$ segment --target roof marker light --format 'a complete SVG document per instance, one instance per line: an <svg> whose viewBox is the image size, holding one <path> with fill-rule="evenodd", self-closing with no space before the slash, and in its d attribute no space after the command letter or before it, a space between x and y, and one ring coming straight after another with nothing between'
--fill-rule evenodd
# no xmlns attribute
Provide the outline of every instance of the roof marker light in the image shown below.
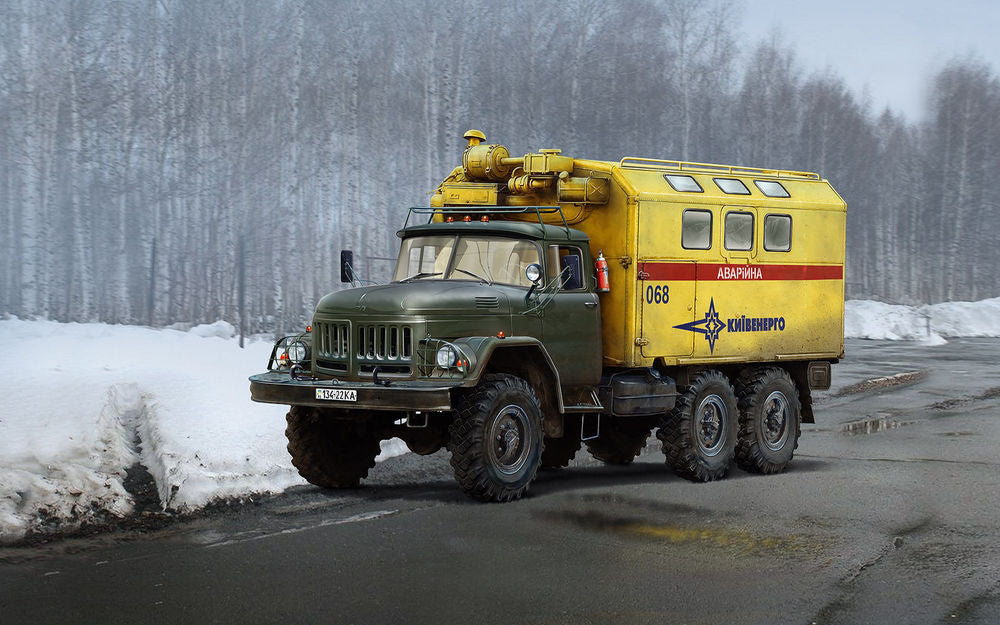
<svg viewBox="0 0 1000 625"><path fill-rule="evenodd" d="M471 222L471 216L467 215L466 215L463 220L465 222Z"/></svg>

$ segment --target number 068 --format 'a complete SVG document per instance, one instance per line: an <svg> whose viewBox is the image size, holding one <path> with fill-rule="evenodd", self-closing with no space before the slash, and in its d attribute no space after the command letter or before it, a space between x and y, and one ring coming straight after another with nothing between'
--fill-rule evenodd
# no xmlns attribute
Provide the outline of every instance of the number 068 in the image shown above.
<svg viewBox="0 0 1000 625"><path fill-rule="evenodd" d="M669 285L659 285L653 286L651 285L646 287L646 302L650 304L664 304L669 302Z"/></svg>

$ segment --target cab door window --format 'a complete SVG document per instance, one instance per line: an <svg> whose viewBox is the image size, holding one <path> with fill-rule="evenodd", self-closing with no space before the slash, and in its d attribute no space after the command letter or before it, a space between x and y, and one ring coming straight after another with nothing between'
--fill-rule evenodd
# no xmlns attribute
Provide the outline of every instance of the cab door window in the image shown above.
<svg viewBox="0 0 1000 625"><path fill-rule="evenodd" d="M583 272L584 256L582 249L576 246L560 245L549 245L548 276L550 280L562 275L562 290L581 290L587 287Z"/></svg>

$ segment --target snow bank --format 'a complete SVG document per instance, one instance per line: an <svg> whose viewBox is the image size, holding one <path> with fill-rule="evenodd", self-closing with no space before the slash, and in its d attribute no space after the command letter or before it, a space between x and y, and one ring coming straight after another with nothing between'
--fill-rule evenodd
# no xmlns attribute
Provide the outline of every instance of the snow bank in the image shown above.
<svg viewBox="0 0 1000 625"><path fill-rule="evenodd" d="M853 338L896 340L919 340L929 344L940 344L946 342L944 337L1000 337L1000 297L974 302L951 302L915 307L860 300L847 301L845 308L845 336Z"/></svg>
<svg viewBox="0 0 1000 625"><path fill-rule="evenodd" d="M92 324L68 324L10 319L0 321L0 341L15 358L0 381L0 541L15 540L29 531L63 528L130 514L135 503L124 487L125 470L139 461L149 469L165 508L181 511L195 509L219 497L279 492L292 485L304 483L291 465L284 446L284 407L250 402L247 376L263 370L272 345L269 341L251 342L241 351L232 325L224 322L199 326L186 331ZM406 451L399 441L385 441L380 459Z"/></svg>

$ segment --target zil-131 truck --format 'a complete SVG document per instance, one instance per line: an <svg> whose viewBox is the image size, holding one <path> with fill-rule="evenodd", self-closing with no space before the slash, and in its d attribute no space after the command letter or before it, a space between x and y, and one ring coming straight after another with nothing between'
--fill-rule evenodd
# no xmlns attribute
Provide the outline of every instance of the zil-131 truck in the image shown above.
<svg viewBox="0 0 1000 625"><path fill-rule="evenodd" d="M637 458L654 429L670 469L696 483L724 478L733 466L765 475L786 470L796 449L802 422L814 423L811 391L830 388L831 364L843 358L844 280L846 204L828 182L815 173L636 158L612 162L571 158L552 148L512 158L506 146L486 143L482 132L470 130L461 163L437 188L427 208L412 208L402 229L398 258L390 284L340 290L322 298L306 331L277 341L266 372L250 377L252 400L289 405L286 434L293 465L308 482L326 488L355 487L374 465L382 440L398 436L417 455L447 448L458 484L471 498L505 502L523 497L540 467L565 467L582 446L604 463L625 464ZM342 259L342 281L355 279L349 262Z"/></svg>

